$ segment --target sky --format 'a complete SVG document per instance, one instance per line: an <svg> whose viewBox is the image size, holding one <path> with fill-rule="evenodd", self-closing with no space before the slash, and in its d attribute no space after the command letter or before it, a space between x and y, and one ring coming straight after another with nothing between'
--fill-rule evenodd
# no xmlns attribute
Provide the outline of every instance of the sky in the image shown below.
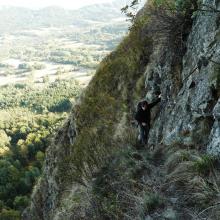
<svg viewBox="0 0 220 220"><path fill-rule="evenodd" d="M15 6L33 8L40 8L49 6L53 5L54 6L60 6L66 8L72 9L76 9L84 6L87 5L98 3L101 3L112 2L112 0L0 0L0 6Z"/></svg>

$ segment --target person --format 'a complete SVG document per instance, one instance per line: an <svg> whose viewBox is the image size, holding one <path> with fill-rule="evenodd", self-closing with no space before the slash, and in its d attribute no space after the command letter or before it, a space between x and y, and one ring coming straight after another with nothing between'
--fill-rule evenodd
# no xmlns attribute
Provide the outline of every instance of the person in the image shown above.
<svg viewBox="0 0 220 220"><path fill-rule="evenodd" d="M135 119L138 123L140 130L140 135L141 143L143 144L147 144L149 131L150 129L151 113L151 109L161 101L161 95L159 95L157 100L154 102L149 104L147 101L144 101L140 102L140 109L139 107L135 115Z"/></svg>

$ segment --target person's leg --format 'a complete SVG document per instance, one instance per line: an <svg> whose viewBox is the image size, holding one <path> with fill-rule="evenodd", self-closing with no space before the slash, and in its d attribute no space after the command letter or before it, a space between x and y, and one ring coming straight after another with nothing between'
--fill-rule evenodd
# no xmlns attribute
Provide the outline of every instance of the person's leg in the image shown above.
<svg viewBox="0 0 220 220"><path fill-rule="evenodd" d="M148 142L148 137L150 128L149 125L145 125L147 126L144 126L144 143L147 144Z"/></svg>
<svg viewBox="0 0 220 220"><path fill-rule="evenodd" d="M145 144L145 130L144 126L141 125L139 126L140 130L140 139L142 144Z"/></svg>

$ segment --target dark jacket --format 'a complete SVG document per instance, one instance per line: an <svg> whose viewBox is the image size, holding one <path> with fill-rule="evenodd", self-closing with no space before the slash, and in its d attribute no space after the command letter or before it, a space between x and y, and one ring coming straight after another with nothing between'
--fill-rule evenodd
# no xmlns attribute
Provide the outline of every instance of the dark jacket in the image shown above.
<svg viewBox="0 0 220 220"><path fill-rule="evenodd" d="M161 101L161 98L158 99L158 100L150 104L148 104L148 106L146 110L144 110L141 108L139 109L135 115L135 119L137 120L139 124L144 123L148 124L150 127L151 115L151 110L155 105Z"/></svg>

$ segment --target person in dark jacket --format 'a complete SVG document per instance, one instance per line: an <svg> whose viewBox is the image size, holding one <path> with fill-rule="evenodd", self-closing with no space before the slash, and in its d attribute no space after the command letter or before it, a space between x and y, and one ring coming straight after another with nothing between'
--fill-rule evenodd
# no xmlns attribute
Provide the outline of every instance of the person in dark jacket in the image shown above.
<svg viewBox="0 0 220 220"><path fill-rule="evenodd" d="M142 144L147 144L148 136L150 128L151 116L151 109L161 101L161 95L159 95L158 99L154 102L149 104L147 101L145 101L141 102L141 109L140 107L135 115L135 118L137 121L139 125L140 129L140 136Z"/></svg>

